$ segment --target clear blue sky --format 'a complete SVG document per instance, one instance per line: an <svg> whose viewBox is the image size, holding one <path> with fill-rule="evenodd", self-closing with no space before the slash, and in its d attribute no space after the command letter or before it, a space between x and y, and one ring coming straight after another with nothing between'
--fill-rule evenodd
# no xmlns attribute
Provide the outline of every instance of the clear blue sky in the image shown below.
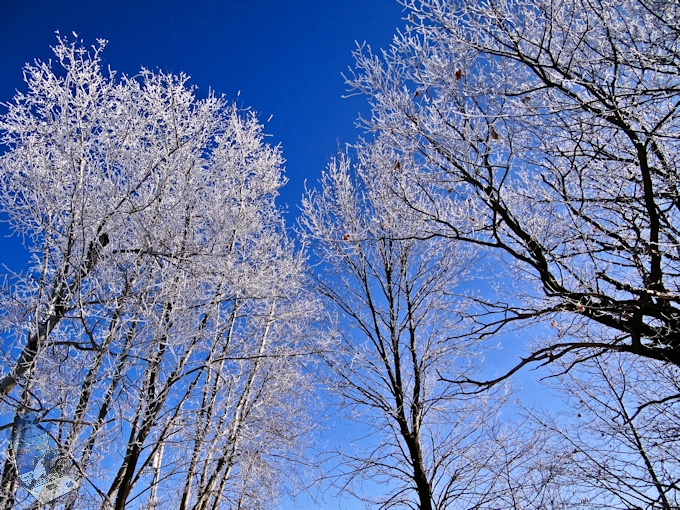
<svg viewBox="0 0 680 510"><path fill-rule="evenodd" d="M104 64L120 72L133 75L142 67L190 75L200 97L210 89L235 100L240 90L239 105L251 108L258 113L272 144L281 143L289 182L284 189L279 203L288 205L290 222L295 215L305 179L314 184L328 161L341 145L355 141L359 133L354 124L360 110L367 112L367 103L364 97L341 98L347 90L341 74L353 65L352 51L358 42L367 42L374 48L387 47L397 28L403 25L402 7L394 0L114 0L0 0L0 102L10 101L17 90L24 90L22 71L24 64L35 59L47 60L53 56L50 47L56 43L55 30L68 37L75 31L88 47L101 37L109 41L103 56ZM5 238L7 229L0 225L0 261L18 269L23 265L18 240Z"/></svg>

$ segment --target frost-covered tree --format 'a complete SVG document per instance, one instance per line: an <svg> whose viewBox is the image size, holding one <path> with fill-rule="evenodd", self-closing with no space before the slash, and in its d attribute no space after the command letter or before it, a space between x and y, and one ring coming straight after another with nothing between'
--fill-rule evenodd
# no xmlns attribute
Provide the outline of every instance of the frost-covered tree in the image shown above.
<svg viewBox="0 0 680 510"><path fill-rule="evenodd" d="M615 351L680 366L680 194L679 190L680 3L651 0L404 0L409 22L388 50L377 56L364 47L356 53L357 71L347 80L354 89L369 96L373 115L364 124L377 135L375 143L391 147L398 153L386 170L394 176L393 197L402 214L419 216L425 224L416 238L440 237L475 244L502 259L505 296L478 301L476 334L492 335L513 325L524 326L536 320L552 325L554 331L519 364L554 361L568 354L573 362Z"/></svg>
<svg viewBox="0 0 680 510"><path fill-rule="evenodd" d="M330 389L345 417L355 425L355 442L341 447L329 461L326 476L341 488L374 508L412 508L421 510L490 507L504 489L505 469L516 465L500 448L504 428L499 428L497 413L504 398L502 393L470 396L462 393L459 385L441 379L441 373L471 376L479 367L477 338L460 338L463 305L456 296L456 289L466 278L476 256L463 245L453 246L444 239L417 240L410 237L421 228L420 220L399 213L387 183L392 179L383 166L393 164L391 152L360 151L354 167L345 155L332 163L322 177L320 189L311 191L303 198L300 222L303 241L307 242L319 263L313 268L317 289L327 308L330 330L336 341L324 356L329 371ZM518 444L509 433L506 451L518 452Z"/></svg>
<svg viewBox="0 0 680 510"><path fill-rule="evenodd" d="M17 94L0 119L0 132L6 151L0 158L0 205L14 231L25 238L32 257L29 268L4 289L1 317L4 367L0 380L3 414L7 424L31 410L49 425L81 488L64 497L67 508L269 508L295 471L290 459L299 458L310 423L306 409L311 393L299 356L307 341L307 325L315 307L303 290L303 264L288 239L274 199L283 183L280 151L265 144L260 126L253 114L243 114L215 94L199 100L185 77L143 70L133 78L103 72L100 57L104 42L89 50L59 37L54 64L37 62L24 68L28 92ZM3 507L22 506L23 491L17 491L16 468L11 450L5 460L2 483Z"/></svg>

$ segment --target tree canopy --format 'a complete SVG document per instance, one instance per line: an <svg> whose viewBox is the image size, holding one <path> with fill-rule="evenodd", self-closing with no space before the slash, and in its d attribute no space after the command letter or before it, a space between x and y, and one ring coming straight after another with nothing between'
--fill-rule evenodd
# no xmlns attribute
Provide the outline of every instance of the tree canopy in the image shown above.
<svg viewBox="0 0 680 510"><path fill-rule="evenodd" d="M347 84L371 103L364 138L329 163L317 189L307 190L293 239L274 200L285 182L281 149L267 144L257 116L212 93L199 100L185 76L143 69L135 76L119 75L101 66L105 40L89 49L59 36L53 64L37 61L24 69L27 91L18 93L0 117L0 211L24 242L31 258L23 273L9 275L0 295L0 334L3 340L0 409L9 437L0 486L0 507L25 508L55 500L63 508L267 509L275 507L283 493L312 478L319 487L357 498L369 507L429 509L676 509L679 497L680 303L680 3L655 0L402 0L406 25L382 53L360 45ZM548 385L563 398L557 411L515 402L511 376L531 364L543 366ZM528 352L501 375L483 375L486 349L507 331L522 332ZM331 408L365 436L342 444L314 433ZM42 455L26 456L31 426ZM68 475L69 491L62 492L55 475Z"/></svg>
<svg viewBox="0 0 680 510"><path fill-rule="evenodd" d="M678 222L680 207L678 184L678 108L680 104L679 4L646 0L479 0L471 2L406 1L409 25L380 56L363 47L356 53L357 70L348 80L353 88L369 96L373 115L363 123L377 138L369 142L390 148L393 159L383 166L396 177L393 192L401 209L425 219L428 225L414 236L425 238L439 236L484 247L504 261L510 279L521 284L504 299L480 301L478 334L489 335L520 321L541 320L552 322L559 334L521 362L548 361L567 355L580 359L608 351L624 352L680 366Z"/></svg>
<svg viewBox="0 0 680 510"><path fill-rule="evenodd" d="M5 415L14 416L13 437L20 417L32 411L45 423L56 424L62 463L73 464L81 488L70 495L68 508L125 508L141 499L152 507L201 508L242 505L260 509L272 505L284 479L284 460L291 451L299 455L311 423L305 410L311 396L299 356L308 338L305 331L315 304L303 291L302 261L291 245L274 199L284 182L280 149L266 145L257 119L213 94L198 100L186 77L145 70L133 78L104 72L100 57L104 42L89 50L59 38L55 64L38 62L25 68L28 91L17 95L0 121L3 143L9 148L0 158L0 204L15 231L27 237L33 258L29 270L15 278L2 297L2 328L5 340L16 339L4 352L4 370L0 381ZM12 453L5 460L2 489L5 507L22 504ZM24 489L39 482L23 482L27 474L19 472Z"/></svg>

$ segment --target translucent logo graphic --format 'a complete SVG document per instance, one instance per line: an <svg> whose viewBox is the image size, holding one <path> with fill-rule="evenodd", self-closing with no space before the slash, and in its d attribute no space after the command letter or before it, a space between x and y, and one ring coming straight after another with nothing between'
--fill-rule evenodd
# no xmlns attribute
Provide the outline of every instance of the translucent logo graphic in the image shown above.
<svg viewBox="0 0 680 510"><path fill-rule="evenodd" d="M37 413L27 413L17 418L17 433L13 444L20 485L38 500L40 504L45 504L77 488L78 483L66 474L71 466L70 460L62 454L61 450L45 428L39 424Z"/></svg>

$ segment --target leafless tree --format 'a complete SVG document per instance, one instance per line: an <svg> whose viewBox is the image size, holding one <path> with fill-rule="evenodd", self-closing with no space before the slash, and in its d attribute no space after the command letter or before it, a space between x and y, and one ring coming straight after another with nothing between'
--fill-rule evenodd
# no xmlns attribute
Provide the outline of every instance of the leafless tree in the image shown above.
<svg viewBox="0 0 680 510"><path fill-rule="evenodd" d="M328 478L367 504L382 508L415 508L423 510L454 508L479 508L493 500L501 475L492 468L499 457L496 413L504 399L502 393L470 396L462 395L459 386L441 379L439 373L454 373L464 377L478 368L476 339L467 341L456 336L462 321L455 291L476 259L473 252L442 239L414 240L405 235L420 228L417 220L399 214L383 177L391 178L382 165L387 160L380 153L362 153L354 170L345 155L331 164L321 180L321 190L308 192L302 203L302 239L309 244L318 261L313 274L337 341L325 359L331 371L330 386L346 416L366 438L341 447L329 461ZM383 495L365 494L362 483L385 484Z"/></svg>
<svg viewBox="0 0 680 510"><path fill-rule="evenodd" d="M630 359L618 353L610 353L578 365L578 369L560 375L557 380L551 380L553 388L564 396L568 405L555 416L536 410L529 412L537 425L553 435L544 448L555 458L561 457L561 468L555 484L565 490L577 490L573 500L584 502L587 508L630 508L671 510L680 504L679 470L680 466L680 450L678 440L678 400L680 396L680 373L677 367L654 360Z"/></svg>
<svg viewBox="0 0 680 510"><path fill-rule="evenodd" d="M466 242L487 250L502 260L505 296L478 300L476 333L486 336L534 321L553 324L555 334L533 349L512 371L489 383L496 383L530 362L549 363L566 355L575 363L608 352L619 352L680 366L680 314L678 238L679 199L678 180L680 81L680 3L649 0L405 0L409 23L380 56L363 47L356 54L357 70L347 80L354 90L368 95L373 113L364 125L376 135L368 142L395 150L394 162L386 168L394 177L393 195L403 214L414 214L425 222L415 237L426 239L437 237Z"/></svg>

